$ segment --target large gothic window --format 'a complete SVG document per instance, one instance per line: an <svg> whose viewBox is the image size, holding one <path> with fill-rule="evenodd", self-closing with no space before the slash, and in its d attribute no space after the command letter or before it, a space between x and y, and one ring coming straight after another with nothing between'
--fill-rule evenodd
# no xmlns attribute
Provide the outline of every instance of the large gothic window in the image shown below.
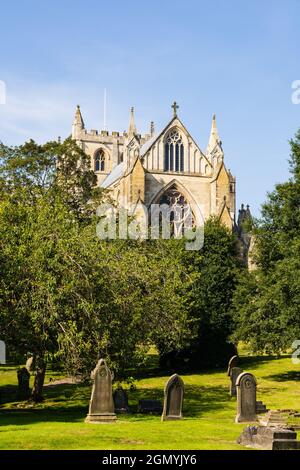
<svg viewBox="0 0 300 470"><path fill-rule="evenodd" d="M95 171L104 171L105 169L105 154L103 150L101 149L97 151L95 155L95 163L94 165Z"/></svg>
<svg viewBox="0 0 300 470"><path fill-rule="evenodd" d="M164 159L164 171L179 172L184 172L184 148L182 138L177 130L171 130L167 137L165 142Z"/></svg>
<svg viewBox="0 0 300 470"><path fill-rule="evenodd" d="M195 227L195 218L190 205L183 194L173 185L165 191L159 200L159 206L166 205L169 207L169 213L171 228L171 233L176 237L180 233L184 234L184 229L189 229Z"/></svg>

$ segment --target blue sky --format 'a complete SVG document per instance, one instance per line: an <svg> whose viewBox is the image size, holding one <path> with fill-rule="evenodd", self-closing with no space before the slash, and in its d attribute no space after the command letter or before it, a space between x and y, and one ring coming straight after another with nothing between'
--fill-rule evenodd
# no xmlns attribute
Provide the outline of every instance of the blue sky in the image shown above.
<svg viewBox="0 0 300 470"><path fill-rule="evenodd" d="M70 134L75 107L79 102L88 129L103 129L103 90L107 87L107 129L123 131L128 125L130 105L135 107L138 131L146 132L152 119L158 131L172 116L171 104L175 99L180 105L178 114L202 149L206 149L213 112L217 114L217 122L225 153L226 164L237 177L237 203L249 203L255 215L259 215L259 207L274 184L288 178L289 140L300 126L300 106L292 103L292 82L300 78L299 54L300 32L299 24L300 4L299 0L251 0L180 1L176 0L127 1L78 0L18 1L1 3L0 55L0 79L6 83L7 93L6 105L0 103L0 140L8 144L19 144L31 137L41 142Z"/></svg>

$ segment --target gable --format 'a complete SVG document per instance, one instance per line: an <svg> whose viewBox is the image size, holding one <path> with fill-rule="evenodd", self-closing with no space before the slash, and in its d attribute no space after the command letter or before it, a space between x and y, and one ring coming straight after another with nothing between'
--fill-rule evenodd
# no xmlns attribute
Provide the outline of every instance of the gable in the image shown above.
<svg viewBox="0 0 300 470"><path fill-rule="evenodd" d="M232 229L233 225L233 222L230 214L229 209L227 206L226 201L224 201L224 203L222 207L219 215L219 219L221 223L227 227L227 228Z"/></svg>
<svg viewBox="0 0 300 470"><path fill-rule="evenodd" d="M140 153L145 169L152 171L156 170L161 171L181 173L193 173L207 175L211 175L213 168L211 163L178 117L174 116L171 120L159 134L153 137L140 147ZM183 154L181 158L184 160L184 165L180 166L180 170L170 167L165 168L164 161L166 138L173 129L177 131L180 135L181 141L183 145ZM182 166L184 167L182 171Z"/></svg>

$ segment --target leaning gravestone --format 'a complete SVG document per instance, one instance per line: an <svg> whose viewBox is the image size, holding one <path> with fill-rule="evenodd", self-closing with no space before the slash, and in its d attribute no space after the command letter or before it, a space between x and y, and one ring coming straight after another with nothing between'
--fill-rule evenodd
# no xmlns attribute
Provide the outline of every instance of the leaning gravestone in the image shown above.
<svg viewBox="0 0 300 470"><path fill-rule="evenodd" d="M227 371L227 376L230 377L231 373L231 369L234 367L238 367L239 361L239 357L236 355L234 355L229 361Z"/></svg>
<svg viewBox="0 0 300 470"><path fill-rule="evenodd" d="M236 396L236 382L237 378L243 371L244 370L238 367L232 367L230 371L230 395L232 396Z"/></svg>
<svg viewBox="0 0 300 470"><path fill-rule="evenodd" d="M17 373L18 383L18 397L23 400L29 398L30 394L30 388L29 384L30 380L30 374L26 368L27 367L23 367L23 368L18 369Z"/></svg>
<svg viewBox="0 0 300 470"><path fill-rule="evenodd" d="M184 384L181 378L177 374L173 374L169 379L165 386L164 397L164 404L162 417L162 421L169 420L177 420L182 419L182 409L184 390Z"/></svg>
<svg viewBox="0 0 300 470"><path fill-rule="evenodd" d="M115 390L113 396L115 411L115 412L122 413L128 413L129 411L128 400L128 396L125 390L121 387L120 387Z"/></svg>
<svg viewBox="0 0 300 470"><path fill-rule="evenodd" d="M236 382L237 394L237 413L235 421L236 423L245 422L253 422L257 421L256 410L256 382L255 378L251 373L243 372L238 377Z"/></svg>
<svg viewBox="0 0 300 470"><path fill-rule="evenodd" d="M112 391L112 375L104 359L100 359L97 364L96 368L92 371L91 376L93 382L94 380L89 408L89 412L86 418L86 422L91 423L112 423L117 419L114 410L114 405Z"/></svg>

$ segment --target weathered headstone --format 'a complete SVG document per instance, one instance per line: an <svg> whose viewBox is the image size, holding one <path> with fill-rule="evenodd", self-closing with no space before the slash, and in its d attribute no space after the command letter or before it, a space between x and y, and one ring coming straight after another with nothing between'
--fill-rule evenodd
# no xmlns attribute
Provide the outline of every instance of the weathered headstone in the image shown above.
<svg viewBox="0 0 300 470"><path fill-rule="evenodd" d="M115 411L115 412L120 413L128 413L129 411L128 398L127 392L121 387L120 387L115 390L113 396Z"/></svg>
<svg viewBox="0 0 300 470"><path fill-rule="evenodd" d="M243 371L244 370L238 367L232 367L230 371L230 395L232 396L236 396L236 382L237 378Z"/></svg>
<svg viewBox="0 0 300 470"><path fill-rule="evenodd" d="M138 407L138 412L141 413L157 414L161 414L163 409L162 402L159 400L145 399L147 400L139 400Z"/></svg>
<svg viewBox="0 0 300 470"><path fill-rule="evenodd" d="M236 423L245 422L253 422L257 421L256 408L256 382L255 378L252 374L247 372L242 372L238 377L236 382L237 394L237 413L235 421Z"/></svg>
<svg viewBox="0 0 300 470"><path fill-rule="evenodd" d="M236 355L234 355L229 361L227 371L227 376L230 377L232 367L238 367L239 361L239 357Z"/></svg>
<svg viewBox="0 0 300 470"><path fill-rule="evenodd" d="M237 440L237 443L245 446L259 449L268 450L300 450L300 441L297 441L297 434L294 430L278 428L274 427L258 426L247 426Z"/></svg>
<svg viewBox="0 0 300 470"><path fill-rule="evenodd" d="M86 418L86 422L91 423L112 423L117 419L114 410L114 405L112 391L112 375L104 359L100 359L97 364L96 368L92 371L91 376L93 382L94 380L89 408L89 412Z"/></svg>
<svg viewBox="0 0 300 470"><path fill-rule="evenodd" d="M169 379L165 386L164 395L164 404L162 416L162 421L169 420L177 420L182 419L182 410L184 390L184 384L181 378L177 374L173 374Z"/></svg>
<svg viewBox="0 0 300 470"><path fill-rule="evenodd" d="M30 394L30 388L29 384L30 380L30 374L26 368L27 367L23 367L23 368L18 369L17 373L18 383L18 397L23 400L29 398Z"/></svg>

